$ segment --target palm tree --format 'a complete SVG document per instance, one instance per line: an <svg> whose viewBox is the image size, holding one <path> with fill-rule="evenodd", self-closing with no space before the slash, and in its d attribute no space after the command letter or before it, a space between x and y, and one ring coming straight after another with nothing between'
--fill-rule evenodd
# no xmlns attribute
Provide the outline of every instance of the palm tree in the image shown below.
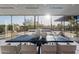
<svg viewBox="0 0 79 59"><path fill-rule="evenodd" d="M74 16L69 16L69 21L70 31L72 28L72 31L70 32L76 31L73 33L75 33L78 38L78 28L77 30L78 26L76 19L75 20Z"/></svg>

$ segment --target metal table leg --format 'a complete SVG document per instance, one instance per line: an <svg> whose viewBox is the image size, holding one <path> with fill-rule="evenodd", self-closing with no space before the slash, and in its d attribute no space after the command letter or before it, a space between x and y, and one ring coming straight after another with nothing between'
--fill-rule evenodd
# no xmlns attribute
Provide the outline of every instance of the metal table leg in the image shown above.
<svg viewBox="0 0 79 59"><path fill-rule="evenodd" d="M58 43L56 43L56 54L59 54L58 49L59 51L58 44Z"/></svg>
<svg viewBox="0 0 79 59"><path fill-rule="evenodd" d="M42 46L38 46L38 49L37 54L40 54L40 47Z"/></svg>
<svg viewBox="0 0 79 59"><path fill-rule="evenodd" d="M37 54L40 54L41 44L41 42L38 42L37 45L38 49L37 50Z"/></svg>
<svg viewBox="0 0 79 59"><path fill-rule="evenodd" d="M19 47L21 51L21 47L22 43L20 41L20 47ZM20 51L19 52L21 55Z"/></svg>

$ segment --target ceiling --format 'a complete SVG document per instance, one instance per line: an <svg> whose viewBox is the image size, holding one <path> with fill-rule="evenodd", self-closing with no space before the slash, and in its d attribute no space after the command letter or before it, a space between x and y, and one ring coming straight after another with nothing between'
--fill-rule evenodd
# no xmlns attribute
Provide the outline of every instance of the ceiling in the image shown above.
<svg viewBox="0 0 79 59"><path fill-rule="evenodd" d="M53 15L62 15L60 16L65 15L79 15L79 5L78 4L72 5L74 4L0 4L0 15L26 15L30 16L31 15L36 15L34 16L39 15L44 15L48 14Z"/></svg>

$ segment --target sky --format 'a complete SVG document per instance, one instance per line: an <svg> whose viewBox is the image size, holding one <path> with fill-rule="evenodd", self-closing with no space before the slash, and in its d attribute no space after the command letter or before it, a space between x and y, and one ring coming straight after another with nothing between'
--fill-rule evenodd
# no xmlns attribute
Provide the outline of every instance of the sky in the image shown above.
<svg viewBox="0 0 79 59"><path fill-rule="evenodd" d="M41 20L39 22L45 25L50 25L51 23L50 24L51 19L46 19L46 18L41 16L39 19ZM62 16L52 16L52 25L56 25L57 24L61 22L55 22L55 20L61 17L64 17Z"/></svg>
<svg viewBox="0 0 79 59"><path fill-rule="evenodd" d="M22 22L26 22L24 20L24 16L12 16L12 22L13 24L17 24L22 25L24 23ZM7 24L5 25L10 24L11 24L11 16L0 16L0 24ZM50 25L50 19L45 18L47 17L41 16L39 18L39 23L42 24L46 25ZM59 23L61 22L55 22L56 19L63 17L64 16L52 16L52 25L57 25ZM34 17L32 16L25 16L26 21L31 20L33 23L34 21ZM36 19L38 19L37 17Z"/></svg>

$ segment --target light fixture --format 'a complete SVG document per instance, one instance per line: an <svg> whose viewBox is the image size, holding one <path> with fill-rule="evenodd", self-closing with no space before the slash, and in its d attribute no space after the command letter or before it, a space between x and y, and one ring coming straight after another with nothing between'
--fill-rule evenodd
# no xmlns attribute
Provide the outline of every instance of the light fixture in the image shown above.
<svg viewBox="0 0 79 59"><path fill-rule="evenodd" d="M25 9L39 9L39 7L25 7Z"/></svg>
<svg viewBox="0 0 79 59"><path fill-rule="evenodd" d="M52 16L48 14L46 15L45 16L46 19L50 19L51 17Z"/></svg>
<svg viewBox="0 0 79 59"><path fill-rule="evenodd" d="M14 7L0 7L0 9L14 9Z"/></svg>

